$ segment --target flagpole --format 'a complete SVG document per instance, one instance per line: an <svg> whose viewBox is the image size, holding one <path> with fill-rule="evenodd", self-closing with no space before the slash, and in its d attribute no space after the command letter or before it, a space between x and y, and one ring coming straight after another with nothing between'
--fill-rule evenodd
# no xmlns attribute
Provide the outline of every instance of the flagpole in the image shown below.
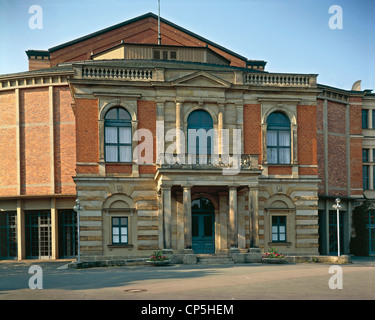
<svg viewBox="0 0 375 320"><path fill-rule="evenodd" d="M161 39L160 24L160 0L158 0L158 44L161 45Z"/></svg>

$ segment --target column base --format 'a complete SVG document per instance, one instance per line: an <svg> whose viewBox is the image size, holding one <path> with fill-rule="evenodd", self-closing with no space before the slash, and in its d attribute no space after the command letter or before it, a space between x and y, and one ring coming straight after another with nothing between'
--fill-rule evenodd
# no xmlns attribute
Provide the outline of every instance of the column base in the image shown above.
<svg viewBox="0 0 375 320"><path fill-rule="evenodd" d="M194 253L193 249L183 249L183 254L194 254Z"/></svg>

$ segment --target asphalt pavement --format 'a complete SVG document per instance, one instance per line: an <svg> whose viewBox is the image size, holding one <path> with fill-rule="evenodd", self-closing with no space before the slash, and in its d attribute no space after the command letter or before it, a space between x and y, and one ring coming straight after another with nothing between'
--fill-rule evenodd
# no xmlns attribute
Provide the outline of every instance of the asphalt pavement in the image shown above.
<svg viewBox="0 0 375 320"><path fill-rule="evenodd" d="M319 263L306 263L273 265L258 263L231 265L173 265L160 267L150 266L132 266L82 269L67 269L67 261L0 261L0 300L121 300L142 301L148 309L142 309L145 313L165 311L162 309L152 309L152 302L177 300L186 301L222 301L226 303L238 300L246 301L267 300L375 300L375 257L353 258L351 264L335 265ZM190 312L195 311L192 305Z"/></svg>

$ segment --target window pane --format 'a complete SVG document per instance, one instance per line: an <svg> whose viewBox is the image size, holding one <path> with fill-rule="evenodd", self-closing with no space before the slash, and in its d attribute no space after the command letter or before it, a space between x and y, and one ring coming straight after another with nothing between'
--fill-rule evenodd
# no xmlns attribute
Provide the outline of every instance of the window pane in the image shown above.
<svg viewBox="0 0 375 320"><path fill-rule="evenodd" d="M212 235L212 226L213 228L212 217L210 216L204 216L204 236L209 237L213 236Z"/></svg>
<svg viewBox="0 0 375 320"><path fill-rule="evenodd" d="M279 241L285 241L286 240L285 235L286 234L280 234L279 237Z"/></svg>
<svg viewBox="0 0 375 320"><path fill-rule="evenodd" d="M129 113L124 109L120 108L119 109L119 119L124 120L131 120Z"/></svg>
<svg viewBox="0 0 375 320"><path fill-rule="evenodd" d="M118 162L118 150L117 146L106 146L106 161L109 162Z"/></svg>
<svg viewBox="0 0 375 320"><path fill-rule="evenodd" d="M119 236L115 236L114 234L113 239L113 243L119 243Z"/></svg>
<svg viewBox="0 0 375 320"><path fill-rule="evenodd" d="M277 233L278 231L278 230L277 226L272 226L272 233Z"/></svg>
<svg viewBox="0 0 375 320"><path fill-rule="evenodd" d="M364 190L368 190L369 188L369 166L363 166L363 188Z"/></svg>
<svg viewBox="0 0 375 320"><path fill-rule="evenodd" d="M192 237L198 237L199 235L199 217L197 216L193 216L192 219Z"/></svg>
<svg viewBox="0 0 375 320"><path fill-rule="evenodd" d="M280 234L281 233L285 233L285 226L280 226L279 229Z"/></svg>
<svg viewBox="0 0 375 320"><path fill-rule="evenodd" d="M279 163L282 164L289 164L290 162L290 149L288 148L283 148L278 150L279 152Z"/></svg>
<svg viewBox="0 0 375 320"><path fill-rule="evenodd" d="M118 235L119 233L119 228L117 227L113 227L112 231L113 229L113 235Z"/></svg>
<svg viewBox="0 0 375 320"><path fill-rule="evenodd" d="M267 146L277 146L277 131L267 131Z"/></svg>
<svg viewBox="0 0 375 320"><path fill-rule="evenodd" d="M117 132L117 128L115 127L106 127L105 130L105 143L117 143L118 141Z"/></svg>
<svg viewBox="0 0 375 320"><path fill-rule="evenodd" d="M130 162L132 161L131 146L121 146L120 149L120 162Z"/></svg>
<svg viewBox="0 0 375 320"><path fill-rule="evenodd" d="M288 131L279 131L279 146L290 146L290 132Z"/></svg>
<svg viewBox="0 0 375 320"><path fill-rule="evenodd" d="M272 241L278 241L278 235L276 234L272 234Z"/></svg>
<svg viewBox="0 0 375 320"><path fill-rule="evenodd" d="M368 110L364 109L362 111L362 127L363 129L367 129L368 119Z"/></svg>
<svg viewBox="0 0 375 320"><path fill-rule="evenodd" d="M122 218L121 219L121 225L124 225L122 226L127 225L127 219L128 218L124 217Z"/></svg>
<svg viewBox="0 0 375 320"><path fill-rule="evenodd" d="M112 120L117 119L117 108L115 108L110 110L106 113L105 118L106 119L110 119Z"/></svg>
<svg viewBox="0 0 375 320"><path fill-rule="evenodd" d="M119 130L119 142L122 143L127 144L131 144L132 140L131 135L131 128L129 127L120 127Z"/></svg>
<svg viewBox="0 0 375 320"><path fill-rule="evenodd" d="M369 149L362 149L362 161L365 162L369 162Z"/></svg>
<svg viewBox="0 0 375 320"><path fill-rule="evenodd" d="M126 236L121 236L121 243L125 244L128 243L128 237Z"/></svg>
<svg viewBox="0 0 375 320"><path fill-rule="evenodd" d="M128 228L125 227L121 228L121 235L127 235L127 229Z"/></svg>
<svg viewBox="0 0 375 320"><path fill-rule="evenodd" d="M267 151L267 159L268 163L272 164L276 164L277 162L277 148L268 148Z"/></svg>
<svg viewBox="0 0 375 320"><path fill-rule="evenodd" d="M119 218L112 218L112 224L114 225L118 225L119 223Z"/></svg>

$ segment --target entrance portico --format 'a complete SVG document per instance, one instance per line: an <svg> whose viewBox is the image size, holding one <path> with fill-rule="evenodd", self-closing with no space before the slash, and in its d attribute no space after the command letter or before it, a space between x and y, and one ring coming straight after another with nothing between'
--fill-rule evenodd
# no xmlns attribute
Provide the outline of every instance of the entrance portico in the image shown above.
<svg viewBox="0 0 375 320"><path fill-rule="evenodd" d="M173 253L215 253L215 254L246 251L251 247L259 247L258 222L258 177L261 171L256 167L249 167L236 175L223 175L221 169L213 167L180 167L169 165L158 168L155 179L158 185L159 196L159 216L161 245L163 249L173 250Z"/></svg>

